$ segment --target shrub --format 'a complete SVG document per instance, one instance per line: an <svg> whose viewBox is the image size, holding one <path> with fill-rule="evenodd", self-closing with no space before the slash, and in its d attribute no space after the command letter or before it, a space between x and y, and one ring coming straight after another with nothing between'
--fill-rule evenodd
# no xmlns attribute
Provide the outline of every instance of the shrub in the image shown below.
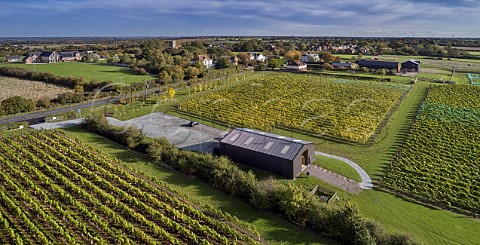
<svg viewBox="0 0 480 245"><path fill-rule="evenodd" d="M13 96L2 101L0 106L1 108L2 114L6 115L32 111L33 110L35 109L35 103L33 100L22 98L24 97L18 96Z"/></svg>
<svg viewBox="0 0 480 245"><path fill-rule="evenodd" d="M277 197L277 192L280 185L272 178L268 178L261 181L256 182L253 188L249 201L256 209L263 210L273 210L278 202Z"/></svg>
<svg viewBox="0 0 480 245"><path fill-rule="evenodd" d="M133 149L135 148L142 143L145 137L142 131L139 129L132 127L128 127L126 131L122 134L123 138L123 144L127 146L129 148Z"/></svg>
<svg viewBox="0 0 480 245"><path fill-rule="evenodd" d="M146 75L148 74L146 70L145 69L141 67L136 67L136 66L132 68L134 74L139 75Z"/></svg>
<svg viewBox="0 0 480 245"><path fill-rule="evenodd" d="M83 94L68 92L58 95L58 97L53 101L63 105L73 103L80 103L84 101L85 99L84 95Z"/></svg>

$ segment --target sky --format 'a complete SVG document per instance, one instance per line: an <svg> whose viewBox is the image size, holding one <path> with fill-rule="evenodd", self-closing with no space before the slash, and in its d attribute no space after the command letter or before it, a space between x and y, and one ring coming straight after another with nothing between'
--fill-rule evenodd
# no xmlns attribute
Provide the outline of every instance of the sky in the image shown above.
<svg viewBox="0 0 480 245"><path fill-rule="evenodd" d="M0 37L72 37L95 36L230 36L234 35L251 36L352 36L381 37L434 37L480 37L480 0L311 0L172 0L168 1L162 0L0 0Z"/></svg>

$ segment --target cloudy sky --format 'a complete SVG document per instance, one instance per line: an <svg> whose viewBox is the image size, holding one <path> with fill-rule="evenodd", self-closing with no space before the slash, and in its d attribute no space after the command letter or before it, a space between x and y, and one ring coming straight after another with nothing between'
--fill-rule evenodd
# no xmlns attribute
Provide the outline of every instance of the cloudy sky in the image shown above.
<svg viewBox="0 0 480 245"><path fill-rule="evenodd" d="M7 37L58 36L166 36L221 35L300 35L315 36L397 36L480 37L480 0L322 0L168 0L0 0L0 36Z"/></svg>

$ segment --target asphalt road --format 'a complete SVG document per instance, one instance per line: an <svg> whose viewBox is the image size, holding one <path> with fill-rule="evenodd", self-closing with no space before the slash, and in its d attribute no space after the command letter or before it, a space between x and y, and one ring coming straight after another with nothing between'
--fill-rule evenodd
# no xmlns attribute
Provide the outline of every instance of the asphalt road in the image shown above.
<svg viewBox="0 0 480 245"><path fill-rule="evenodd" d="M44 118L46 116L58 114L70 111L75 110L98 106L106 104L118 102L126 96L118 96L116 97L112 97L83 103L59 108L53 108L49 110L27 113L19 115L8 116L0 119L0 125L15 122L27 121L40 118ZM148 94L157 92L159 88L154 88L147 91ZM135 96L144 95L146 91L142 91L132 94Z"/></svg>

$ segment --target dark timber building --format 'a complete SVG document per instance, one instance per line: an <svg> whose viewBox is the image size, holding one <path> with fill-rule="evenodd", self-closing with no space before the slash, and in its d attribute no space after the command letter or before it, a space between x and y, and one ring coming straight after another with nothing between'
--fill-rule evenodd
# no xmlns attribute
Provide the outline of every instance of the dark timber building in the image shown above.
<svg viewBox="0 0 480 245"><path fill-rule="evenodd" d="M389 62L374 60L368 60L365 59L357 61L357 64L361 67L366 67L370 69L382 69L393 70L397 72L398 74L400 71L400 63L396 62Z"/></svg>
<svg viewBox="0 0 480 245"><path fill-rule="evenodd" d="M313 143L259 131L245 128L235 128L220 141L220 154L225 155L235 162L247 165L283 176L287 178L294 179L302 170L302 165L307 165L313 162L315 152Z"/></svg>
<svg viewBox="0 0 480 245"><path fill-rule="evenodd" d="M420 68L420 62L416 60L407 60L409 61L404 62L401 64L401 68L402 72L418 72Z"/></svg>

